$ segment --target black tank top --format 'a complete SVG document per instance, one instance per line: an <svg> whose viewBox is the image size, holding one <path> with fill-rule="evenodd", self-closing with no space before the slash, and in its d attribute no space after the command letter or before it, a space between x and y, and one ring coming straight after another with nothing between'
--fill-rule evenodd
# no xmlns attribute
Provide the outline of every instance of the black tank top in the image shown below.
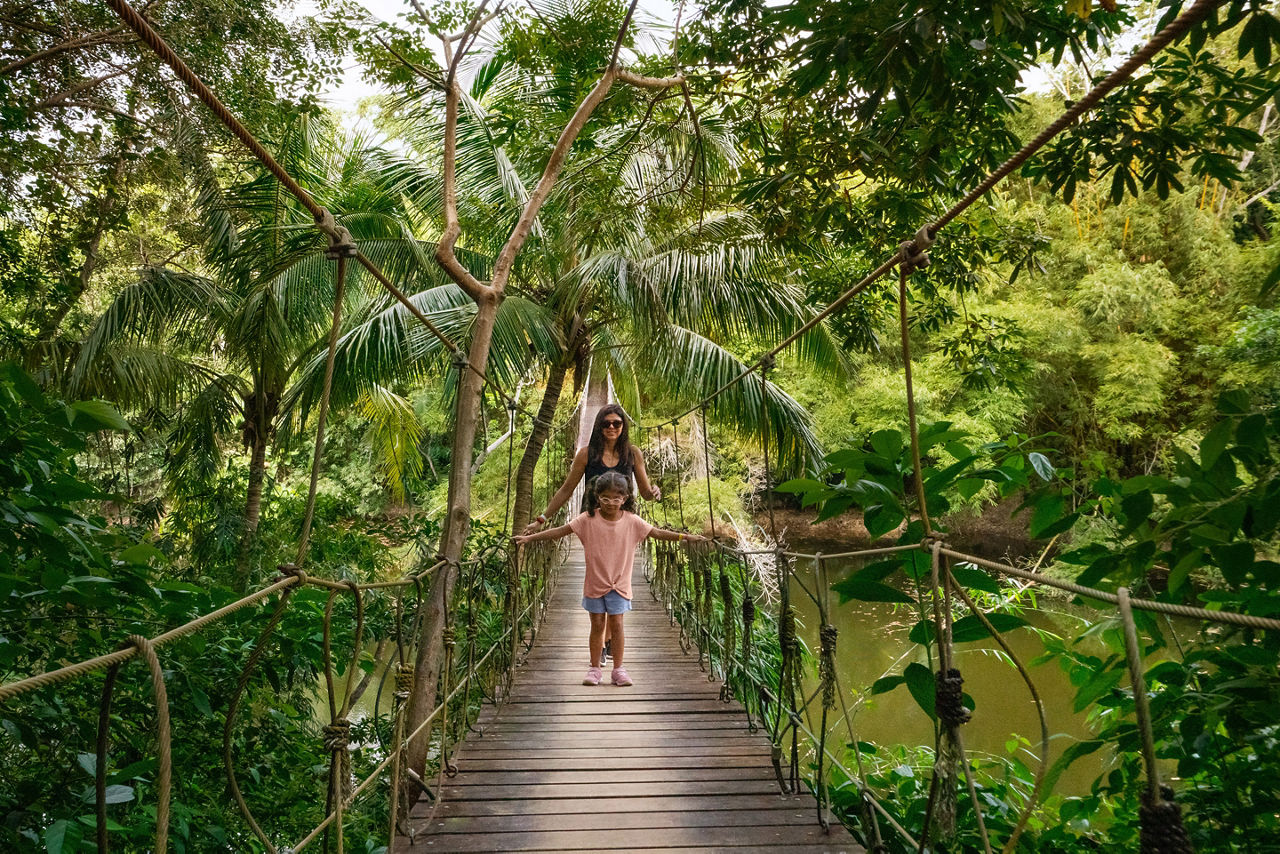
<svg viewBox="0 0 1280 854"><path fill-rule="evenodd" d="M591 488L593 481L598 477L606 472L612 471L620 474L628 480L629 488L634 468L632 458L620 458L618 463L614 466L608 466L604 464L602 459L593 461L589 458L585 468L584 476L585 486L587 490ZM587 500L584 492L582 509L584 513L587 508Z"/></svg>

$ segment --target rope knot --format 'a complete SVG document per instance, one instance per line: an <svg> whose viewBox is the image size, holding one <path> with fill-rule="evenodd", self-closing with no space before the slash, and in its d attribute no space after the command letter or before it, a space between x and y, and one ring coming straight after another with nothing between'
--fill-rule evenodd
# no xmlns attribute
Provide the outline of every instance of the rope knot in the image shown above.
<svg viewBox="0 0 1280 854"><path fill-rule="evenodd" d="M722 567L719 573L719 585L721 600L726 604L732 602L732 594L729 576L725 572Z"/></svg>
<svg viewBox="0 0 1280 854"><path fill-rule="evenodd" d="M442 641L445 648L450 649L454 648L456 645L456 638L454 629L448 626L442 629Z"/></svg>
<svg viewBox="0 0 1280 854"><path fill-rule="evenodd" d="M345 751L349 747L351 723L345 719L338 718L323 727L322 731L325 748L331 752Z"/></svg>
<svg viewBox="0 0 1280 854"><path fill-rule="evenodd" d="M899 247L899 266L902 273L908 275L919 269L928 268L930 261L927 251L928 246L933 242L929 238L927 243L921 244L919 232L915 239L902 242Z"/></svg>
<svg viewBox="0 0 1280 854"><path fill-rule="evenodd" d="M406 700L411 693L414 683L415 672L413 667L408 664L402 663L397 665L395 684L395 699L399 701Z"/></svg>
<svg viewBox="0 0 1280 854"><path fill-rule="evenodd" d="M970 720L970 713L963 703L963 679L959 670L954 667L944 671L940 671L935 674L936 706L937 715L944 725L950 728L956 728Z"/></svg>
<svg viewBox="0 0 1280 854"><path fill-rule="evenodd" d="M776 366L776 359L774 355L770 353L761 358L760 363L761 368L766 371L771 370Z"/></svg>
<svg viewBox="0 0 1280 854"><path fill-rule="evenodd" d="M785 650L792 649L796 642L796 631L795 626L794 613L790 605L786 605L782 609L779 616L779 635L782 648Z"/></svg>
<svg viewBox="0 0 1280 854"><path fill-rule="evenodd" d="M452 359L454 366L460 370L466 368L469 363L468 355L460 348L456 348L452 354Z"/></svg>
<svg viewBox="0 0 1280 854"><path fill-rule="evenodd" d="M835 707L836 693L836 681L835 656L838 631L834 625L824 623L819 630L820 649L819 674L822 687L824 708L831 709Z"/></svg>
<svg viewBox="0 0 1280 854"><path fill-rule="evenodd" d="M325 208L321 208L320 213L316 219L316 226L329 238L329 246L326 252L326 258L333 259L356 257L358 250L354 240L348 229L338 224L332 213Z"/></svg>
<svg viewBox="0 0 1280 854"><path fill-rule="evenodd" d="M754 622L756 614L756 606L749 592L744 592L744 596L741 608L743 624L748 628L752 626Z"/></svg>
<svg viewBox="0 0 1280 854"><path fill-rule="evenodd" d="M301 585L306 583L308 579L307 573L295 564L289 563L277 565L278 572L284 577L296 577Z"/></svg>
<svg viewBox="0 0 1280 854"><path fill-rule="evenodd" d="M1173 801L1174 793L1168 786L1160 786L1160 797L1153 801L1149 791L1144 791L1139 811L1140 823L1140 854L1193 854L1193 849L1182 822L1180 807Z"/></svg>

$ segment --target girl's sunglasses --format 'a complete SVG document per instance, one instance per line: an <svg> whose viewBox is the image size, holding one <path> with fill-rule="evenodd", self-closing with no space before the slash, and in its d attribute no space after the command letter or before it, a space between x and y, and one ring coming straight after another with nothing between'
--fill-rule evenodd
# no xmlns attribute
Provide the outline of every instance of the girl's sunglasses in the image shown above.
<svg viewBox="0 0 1280 854"><path fill-rule="evenodd" d="M606 420L602 422L602 426L606 428L619 428L623 426L623 420Z"/></svg>
<svg viewBox="0 0 1280 854"><path fill-rule="evenodd" d="M621 495L609 496L602 495L597 497L597 501L602 504L608 504L612 505L614 504L621 505L626 501L626 497Z"/></svg>

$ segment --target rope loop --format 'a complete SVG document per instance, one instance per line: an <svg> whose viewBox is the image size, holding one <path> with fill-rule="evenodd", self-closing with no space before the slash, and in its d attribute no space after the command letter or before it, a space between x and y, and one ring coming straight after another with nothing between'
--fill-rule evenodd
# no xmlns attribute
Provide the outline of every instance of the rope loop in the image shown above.
<svg viewBox="0 0 1280 854"><path fill-rule="evenodd" d="M1142 803L1139 809L1140 827L1140 854L1195 854L1182 822L1180 807L1173 801L1174 793L1168 786L1161 786L1159 799L1154 799L1145 790L1142 795Z"/></svg>
<svg viewBox="0 0 1280 854"><path fill-rule="evenodd" d="M456 645L456 638L454 630L451 626L447 626L442 629L442 640L443 644L446 649L453 649Z"/></svg>
<svg viewBox="0 0 1280 854"><path fill-rule="evenodd" d="M732 601L732 595L730 581L728 574L724 570L722 566L719 572L719 589L722 602L727 604Z"/></svg>
<svg viewBox="0 0 1280 854"><path fill-rule="evenodd" d="M749 591L745 591L741 607L743 625L748 629L753 625L756 615L756 605Z"/></svg>
<svg viewBox="0 0 1280 854"><path fill-rule="evenodd" d="M452 357L453 365L460 370L465 369L469 363L469 358L466 352L460 346L452 351ZM439 555L440 559L444 560L444 555Z"/></svg>
<svg viewBox="0 0 1280 854"><path fill-rule="evenodd" d="M350 733L351 725L349 721L343 718L337 718L322 728L323 743L327 751L334 753L346 751L350 742Z"/></svg>
<svg viewBox="0 0 1280 854"><path fill-rule="evenodd" d="M939 720L948 728L954 729L969 721L971 717L969 710L963 705L963 679L958 668L949 668L945 671L938 671L935 675L936 709Z"/></svg>
<svg viewBox="0 0 1280 854"><path fill-rule="evenodd" d="M768 353L760 359L759 365L763 371L772 370L776 365L776 356L772 353Z"/></svg>
<svg viewBox="0 0 1280 854"><path fill-rule="evenodd" d="M316 227L329 238L329 246L326 252L326 258L333 260L340 258L354 258L358 253L358 249L352 236L348 229L338 224L332 213L326 208L320 208L315 217Z"/></svg>

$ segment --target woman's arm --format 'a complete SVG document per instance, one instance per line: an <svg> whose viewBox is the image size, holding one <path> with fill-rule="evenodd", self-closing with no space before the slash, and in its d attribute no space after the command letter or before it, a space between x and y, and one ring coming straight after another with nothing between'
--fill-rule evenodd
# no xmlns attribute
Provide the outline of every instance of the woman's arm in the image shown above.
<svg viewBox="0 0 1280 854"><path fill-rule="evenodd" d="M650 483L645 466L643 454L637 446L631 446L633 461L633 468L640 494L647 499L656 501L661 499L661 493L658 487Z"/></svg>
<svg viewBox="0 0 1280 854"><path fill-rule="evenodd" d="M659 540L693 542L706 542L711 538L701 535L674 531L655 527L650 531L649 536Z"/></svg>
<svg viewBox="0 0 1280 854"><path fill-rule="evenodd" d="M518 545L522 545L526 543L535 541L559 539L569 534L572 530L570 524L567 524L543 531L539 533L527 535L517 535L514 539Z"/></svg>
<svg viewBox="0 0 1280 854"><path fill-rule="evenodd" d="M585 446L576 453L570 468L563 483L559 489L552 497L542 515L548 518L552 517L569 499L577 485L584 475L587 461L587 450ZM521 532L526 535L536 532L546 522L540 522L535 519Z"/></svg>

